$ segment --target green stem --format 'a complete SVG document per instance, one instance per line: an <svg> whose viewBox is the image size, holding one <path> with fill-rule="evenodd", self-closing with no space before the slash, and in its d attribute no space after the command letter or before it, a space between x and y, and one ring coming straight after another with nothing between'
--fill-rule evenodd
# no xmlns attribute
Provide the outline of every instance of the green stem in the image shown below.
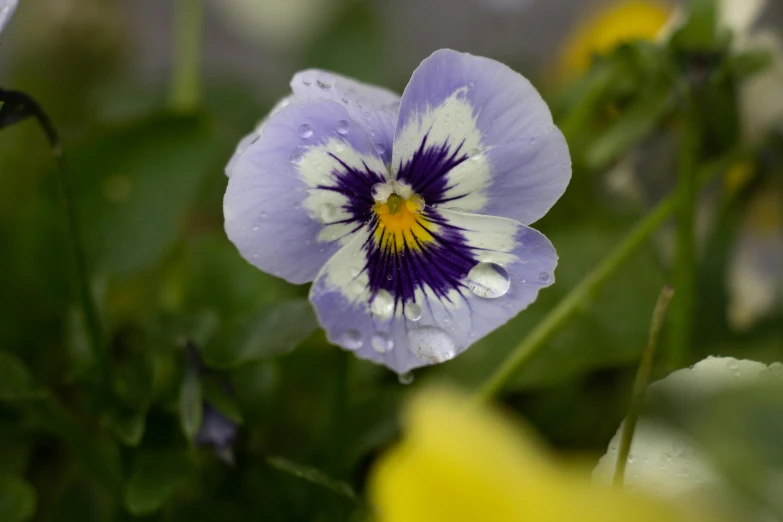
<svg viewBox="0 0 783 522"><path fill-rule="evenodd" d="M635 429L648 385L651 377L658 337L665 315L674 293L674 287L667 285L660 292L653 314L646 347L639 366L634 384L629 410L623 428L620 447L616 464L614 479L614 486L623 486L626 465Z"/></svg>
<svg viewBox="0 0 783 522"><path fill-rule="evenodd" d="M685 97L686 108L678 170L678 184L676 192L677 204L676 214L677 220L676 249L676 257L673 273L673 280L678 294L672 305L668 348L665 360L668 368L672 370L683 366L688 362L693 330L693 318L695 305L696 287L695 222L695 208L697 189L696 173L699 151L699 129L694 112L692 96L689 92Z"/></svg>
<svg viewBox="0 0 783 522"><path fill-rule="evenodd" d="M67 225L79 289L79 294L82 311L85 319L97 370L102 373L108 366L106 349L102 324L94 299L90 283L90 275L83 241L79 225L73 190L67 170L64 156L59 147L54 147L55 155Z"/></svg>
<svg viewBox="0 0 783 522"><path fill-rule="evenodd" d="M200 99L200 68L204 9L203 0L177 0L176 9L176 19L173 67L170 90L170 103L173 110L182 113L192 113L198 106Z"/></svg>
<svg viewBox="0 0 783 522"><path fill-rule="evenodd" d="M673 213L676 201L675 194L667 197L639 222L619 245L589 274L567 295L548 314L511 353L498 369L483 384L476 394L478 400L488 400L495 396L502 388L520 369L524 367L552 336L576 314L608 280L614 273L669 217ZM698 179L701 186L743 155L741 151L733 151L724 158L705 166Z"/></svg>
<svg viewBox="0 0 783 522"><path fill-rule="evenodd" d="M69 243L72 253L79 290L79 301L86 323L92 351L100 373L108 367L101 320L94 299L90 283L90 275L83 240L81 234L73 191L58 133L51 120L39 104L30 97L22 93L14 91L3 91L4 95L11 96L24 106L31 116L35 118L48 140L54 157L64 209Z"/></svg>

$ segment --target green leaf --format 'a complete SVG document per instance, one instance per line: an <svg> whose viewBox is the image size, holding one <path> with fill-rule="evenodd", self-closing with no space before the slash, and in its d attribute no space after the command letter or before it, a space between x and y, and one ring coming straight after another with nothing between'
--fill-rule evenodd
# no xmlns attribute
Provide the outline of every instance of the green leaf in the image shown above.
<svg viewBox="0 0 783 522"><path fill-rule="evenodd" d="M0 351L0 400L9 401L14 401L36 399L44 398L45 392L36 385L27 367L15 356L7 352Z"/></svg>
<svg viewBox="0 0 783 522"><path fill-rule="evenodd" d="M182 117L163 114L113 129L104 129L98 137L74 154L69 170L74 176L74 185L90 265L96 274L113 275L135 271L152 265L164 255L179 234L186 213L193 203L206 176L214 166L215 154L209 125L201 117Z"/></svg>
<svg viewBox="0 0 783 522"><path fill-rule="evenodd" d="M190 441L194 440L198 433L202 424L203 410L201 387L198 371L194 369L189 369L185 374L181 388L179 406L180 423L183 432Z"/></svg>
<svg viewBox="0 0 783 522"><path fill-rule="evenodd" d="M646 136L650 134L672 107L672 99L668 86L663 85L648 90L625 111L623 115L593 142L588 151L586 159L588 166L598 170L602 169Z"/></svg>
<svg viewBox="0 0 783 522"><path fill-rule="evenodd" d="M144 412L133 412L135 413L117 414L111 418L111 426L117 438L126 446L135 447L139 444L144 434L145 428L146 417Z"/></svg>
<svg viewBox="0 0 783 522"><path fill-rule="evenodd" d="M235 398L230 394L225 385L225 381L219 377L209 377L204 379L202 389L205 400L221 413L233 421L240 424L244 422L240 409Z"/></svg>
<svg viewBox="0 0 783 522"><path fill-rule="evenodd" d="M23 479L9 475L0 475L0 519L4 522L23 522L32 518L36 510L37 498L37 493L33 487Z"/></svg>
<svg viewBox="0 0 783 522"><path fill-rule="evenodd" d="M131 513L138 516L148 515L157 511L177 492L187 479L189 473L189 469L186 459L181 455L172 450L152 454L140 455L135 464L133 473L128 482L125 493L125 507Z"/></svg>
<svg viewBox="0 0 783 522"><path fill-rule="evenodd" d="M295 463L284 458L272 456L266 459L270 466L301 479L330 490L351 500L357 501L358 497L352 487L346 482L331 478L319 469Z"/></svg>
<svg viewBox="0 0 783 522"><path fill-rule="evenodd" d="M318 326L311 304L306 300L301 299L263 308L260 312L239 320L228 326L224 332L208 345L203 355L207 365L218 368L234 368L250 362L283 355L289 353L300 343L312 334Z"/></svg>

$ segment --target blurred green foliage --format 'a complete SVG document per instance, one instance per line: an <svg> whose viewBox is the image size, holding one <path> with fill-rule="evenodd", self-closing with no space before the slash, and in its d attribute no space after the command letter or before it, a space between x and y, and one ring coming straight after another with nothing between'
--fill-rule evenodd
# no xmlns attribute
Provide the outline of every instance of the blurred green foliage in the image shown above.
<svg viewBox="0 0 783 522"><path fill-rule="evenodd" d="M97 302L106 328L107 359L92 353L78 301L54 165L45 141L31 121L0 132L0 289L0 520L6 522L247 520L316 521L364 520L368 514L361 498L370 464L397 436L399 404L422 382L447 380L470 389L486 378L531 329L615 246L646 208L607 197L604 171L648 139L671 134L681 122L680 83L700 81L699 116L708 134L700 159L704 162L734 153L738 139L736 86L768 62L763 54L732 54L710 20L710 1L695 2L706 13L684 27L670 46L633 42L598 60L587 76L569 88L549 94L556 117L568 137L574 160L573 183L562 200L537 227L548 235L560 253L558 280L532 307L452 362L418 372L413 386L401 386L396 376L330 346L318 329L304 289L256 271L241 258L222 232L223 167L239 140L284 92L254 92L249 86L206 76L202 108L193 115L172 114L163 102L164 86L134 84L124 71L128 37L87 39L75 36L73 26L54 27L45 41L24 50L6 81L34 95L61 126ZM653 242L631 258L570 324L557 334L508 387L507 402L530 419L543 436L563 451L602 453L624 412L656 295L669 276L669 264ZM724 196L699 266L697 332L690 363L713 352L769 361L782 357L783 323L779 313L748 333L731 332L725 319L727 261L743 195ZM328 25L307 44L296 66L318 66L401 89L406 79L389 77L391 54L383 20L372 2L347 2ZM232 465L194 442L202 426L205 401L239 426ZM734 439L715 443L738 447L750 441L761 451L777 451L769 440L756 442L769 426L748 421L749 429L726 432L707 418L699 429ZM765 158L764 174L780 175L783 163L772 142L748 154ZM769 420L781 417L777 403L758 415ZM726 419L753 413L741 408L724 412ZM118 24L119 12L111 11L105 24Z"/></svg>

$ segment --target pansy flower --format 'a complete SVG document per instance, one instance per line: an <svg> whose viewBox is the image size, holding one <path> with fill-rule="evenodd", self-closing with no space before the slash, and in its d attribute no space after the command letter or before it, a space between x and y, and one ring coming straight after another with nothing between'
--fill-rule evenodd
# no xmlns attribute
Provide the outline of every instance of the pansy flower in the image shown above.
<svg viewBox="0 0 783 522"><path fill-rule="evenodd" d="M0 0L0 32L2 32L5 27L11 16L14 12L18 4L18 0Z"/></svg>
<svg viewBox="0 0 783 522"><path fill-rule="evenodd" d="M323 71L309 70L296 74L291 83L293 94L281 102L255 132L242 143L227 169L229 181L224 201L225 229L243 256L255 266L295 284L313 281L309 297L331 342L400 373L451 359L533 302L540 288L553 284L557 256L551 242L528 225L541 218L562 195L571 177L571 164L567 146L543 99L524 77L494 60L442 49L421 62L400 99L395 93Z"/></svg>

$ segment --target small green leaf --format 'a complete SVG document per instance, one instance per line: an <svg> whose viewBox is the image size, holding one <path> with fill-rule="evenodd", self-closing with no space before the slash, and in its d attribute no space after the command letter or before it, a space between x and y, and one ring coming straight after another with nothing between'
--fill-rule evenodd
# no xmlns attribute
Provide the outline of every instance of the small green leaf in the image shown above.
<svg viewBox="0 0 783 522"><path fill-rule="evenodd" d="M350 485L343 481L332 478L327 475L319 469L295 463L280 457L270 457L266 459L270 466L301 479L325 488L354 501L358 501L358 496Z"/></svg>
<svg viewBox="0 0 783 522"><path fill-rule="evenodd" d="M136 412L127 414L116 414L111 420L111 426L116 437L126 446L135 447L139 444L144 434L145 429L146 415L142 412Z"/></svg>
<svg viewBox="0 0 783 522"><path fill-rule="evenodd" d="M189 369L186 373L182 383L179 405L181 427L188 440L193 441L199 432L202 422L203 410L201 386L197 370Z"/></svg>
<svg viewBox="0 0 783 522"><path fill-rule="evenodd" d="M23 522L31 519L36 510L37 498L37 493L33 487L27 482L21 478L10 475L0 475L0 519L4 522Z"/></svg>
<svg viewBox="0 0 783 522"><path fill-rule="evenodd" d="M271 307L266 307L252 316L241 319L231 325L208 346L204 353L205 362L210 366L218 368L235 368L247 363L286 354L290 352L316 329L317 323L310 303L304 299L291 301Z"/></svg>
<svg viewBox="0 0 783 522"><path fill-rule="evenodd" d="M171 451L142 455L138 457L125 491L125 506L130 513L139 516L148 515L159 510L183 484L188 476L188 466L184 456Z"/></svg>
<svg viewBox="0 0 783 522"><path fill-rule="evenodd" d="M44 391L36 386L30 373L26 366L15 356L7 352L0 351L0 400L9 401L14 401L36 399L41 399L44 395Z"/></svg>
<svg viewBox="0 0 783 522"><path fill-rule="evenodd" d="M214 408L231 420L240 424L244 422L241 412L235 398L229 392L220 378L216 377L205 378L202 384L202 389L205 400L211 404Z"/></svg>

